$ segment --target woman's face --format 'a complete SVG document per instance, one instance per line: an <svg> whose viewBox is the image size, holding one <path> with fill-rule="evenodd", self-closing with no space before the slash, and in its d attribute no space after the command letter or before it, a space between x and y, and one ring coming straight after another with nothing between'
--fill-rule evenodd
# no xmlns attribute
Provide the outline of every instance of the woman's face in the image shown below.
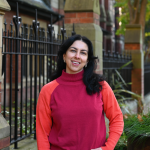
<svg viewBox="0 0 150 150"><path fill-rule="evenodd" d="M83 70L83 67L87 64L88 60L88 48L87 44L82 41L78 40L74 42L68 49L64 55L63 53L63 58L66 63L66 73L73 74L75 74Z"/></svg>

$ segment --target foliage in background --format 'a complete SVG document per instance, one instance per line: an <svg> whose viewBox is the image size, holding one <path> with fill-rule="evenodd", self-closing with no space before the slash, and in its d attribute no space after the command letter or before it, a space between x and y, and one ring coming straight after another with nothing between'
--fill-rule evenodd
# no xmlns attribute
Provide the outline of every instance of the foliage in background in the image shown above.
<svg viewBox="0 0 150 150"><path fill-rule="evenodd" d="M116 34L118 35L122 34L123 36L125 33L125 26L128 24L141 24L143 29L142 28L143 32L145 28L145 23L149 21L150 19L150 0L116 0L116 2L114 6L116 7L120 7L121 9L121 13L122 13L120 17L118 18L118 22L121 22L120 28L117 30ZM149 34L146 31L145 35ZM146 15L145 12L145 8L146 10Z"/></svg>
<svg viewBox="0 0 150 150"><path fill-rule="evenodd" d="M135 115L131 115L133 116L128 115L126 118L125 120L124 118L124 129L128 139L129 137L132 143L134 140L135 138L139 144L143 142L144 142L147 137L150 137L150 113L146 114L148 115L139 115L141 114Z"/></svg>
<svg viewBox="0 0 150 150"><path fill-rule="evenodd" d="M132 115L128 114L125 114L124 117L124 130L115 148L115 150L127 150L127 141L130 137L130 141L131 143L136 139L138 142L138 144L142 143L143 144L146 138L149 137L150 137L150 111L147 115L139 114ZM129 62L125 64L117 70L114 70L114 72L112 75L114 90L113 90L118 102L121 107L125 105L124 102L127 100L136 99L141 98L141 96L128 90L127 91L128 85L131 85L131 83L126 83L126 82L121 75L121 69L122 69L132 63L132 61L129 61ZM131 96L127 95L130 97L126 97L126 94L124 96L124 93L131 94L129 95Z"/></svg>
<svg viewBox="0 0 150 150"><path fill-rule="evenodd" d="M23 106L22 112L19 106L18 109L18 115L17 120L18 128L18 132L20 135L19 131L20 133L20 127L22 127L22 131L21 131L24 136L26 133L29 134L32 127L32 131L33 130L35 130L34 125L34 120L32 120L32 125L33 126L30 126L30 122L31 120L28 118L31 112L30 111L30 102L28 102L27 105L27 111L25 111L25 103ZM15 123L15 109L14 105L13 105L11 113L11 126L14 131ZM10 124L9 115L10 115L9 108L10 107L6 107L5 113L6 115L5 119L7 120L8 124ZM1 106L2 108L1 114L4 115L4 106ZM33 103L34 101L34 99L32 99L32 104L33 106L31 107L34 107ZM35 117L36 117L36 115L32 115L32 119ZM26 121L25 117L26 115L28 116ZM12 136L14 136L12 131L11 135L12 133ZM15 101L12 103L15 104ZM22 117L19 116L23 115L22 116ZM21 123L22 121L22 125ZM26 125L27 123L27 127Z"/></svg>
<svg viewBox="0 0 150 150"><path fill-rule="evenodd" d="M132 60L128 62L122 66L117 70L115 69L113 74L112 75L113 89L114 89L113 91L116 97L120 107L121 107L125 106L124 102L127 100L131 100L141 98L141 96L133 92L128 89L128 86L132 84L133 83L126 83L126 82L121 75L121 69L125 68L126 67L133 62L132 61ZM124 133L124 130L115 148L115 150L127 150L127 140L128 136L127 138L125 131Z"/></svg>
<svg viewBox="0 0 150 150"><path fill-rule="evenodd" d="M130 23L128 22L130 21L129 18L129 14L127 0L124 0L120 1L116 0L116 2L114 6L116 7L120 7L121 9L121 13L123 14L119 15L121 16L117 18L119 23L120 22L121 22L120 26L118 30L116 32L117 35L124 35L125 33L125 26Z"/></svg>
<svg viewBox="0 0 150 150"><path fill-rule="evenodd" d="M123 133L120 138L114 150L127 150L127 137L124 131L123 132Z"/></svg>
<svg viewBox="0 0 150 150"><path fill-rule="evenodd" d="M124 102L127 100L131 100L141 98L141 96L129 90L129 85L133 84L130 82L131 83L126 83L126 82L121 75L120 71L127 66L132 63L132 60L128 62L122 66L117 70L115 69L113 74L112 75L113 91L115 95L120 106L120 107L124 106Z"/></svg>

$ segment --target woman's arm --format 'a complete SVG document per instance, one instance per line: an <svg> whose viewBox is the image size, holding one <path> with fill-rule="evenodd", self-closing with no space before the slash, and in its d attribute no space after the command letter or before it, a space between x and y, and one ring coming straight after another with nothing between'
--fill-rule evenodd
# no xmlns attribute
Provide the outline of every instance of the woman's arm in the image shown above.
<svg viewBox="0 0 150 150"><path fill-rule="evenodd" d="M36 115L36 132L37 142L38 150L50 150L50 144L48 140L52 125L51 111L50 106L51 96L54 90L58 85L58 84L55 79L54 81L51 82L45 85L42 89L39 96L37 104Z"/></svg>
<svg viewBox="0 0 150 150"><path fill-rule="evenodd" d="M123 131L123 129L124 125L122 112L117 101L113 92L111 88L105 80L102 84L103 86L102 93L102 97L104 105L104 111L106 115L106 116L109 120L109 136L106 143L104 144L107 146L102 147L101 146L102 150L113 150L115 147Z"/></svg>
<svg viewBox="0 0 150 150"><path fill-rule="evenodd" d="M50 105L48 105L48 104L44 98L45 97L41 94L40 93L37 105L36 116L36 132L37 142L38 150L50 150L50 144L48 140L48 139L51 129L52 124L51 115Z"/></svg>

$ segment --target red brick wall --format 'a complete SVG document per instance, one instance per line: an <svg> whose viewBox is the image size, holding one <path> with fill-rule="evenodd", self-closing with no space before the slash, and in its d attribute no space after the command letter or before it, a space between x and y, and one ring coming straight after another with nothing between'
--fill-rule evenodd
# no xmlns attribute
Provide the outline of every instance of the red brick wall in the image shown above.
<svg viewBox="0 0 150 150"><path fill-rule="evenodd" d="M7 138L0 139L0 149L7 147L10 145L10 137L5 137Z"/></svg>
<svg viewBox="0 0 150 150"><path fill-rule="evenodd" d="M142 69L133 69L132 72L132 84L131 88L132 92L133 92L142 96L143 98L144 96L144 76L142 72ZM142 113L143 111L144 105L143 107L142 99L140 98L136 99L138 100L138 108L137 109L138 113Z"/></svg>
<svg viewBox="0 0 150 150"><path fill-rule="evenodd" d="M144 76L142 74L142 69L133 69L132 72L132 91L138 94L144 93L143 83L144 79Z"/></svg>
<svg viewBox="0 0 150 150"><path fill-rule="evenodd" d="M125 50L140 50L141 48L140 47L140 43L132 43L134 44L130 43L132 44L125 44Z"/></svg>
<svg viewBox="0 0 150 150"><path fill-rule="evenodd" d="M132 84L131 87L131 91L142 96L143 99L144 95L144 73L143 75L144 68L142 66L138 66L140 67L134 68L132 69L132 73L131 80ZM141 47L142 45L140 44L140 40L139 43L125 43L125 50L130 50L131 52L136 50L136 51L140 53L141 49L142 49ZM138 113L142 113L143 109L142 99L140 97L138 100L138 109L137 107ZM142 61L142 59L138 60L133 60L133 65L136 64L136 61ZM135 53L131 54L134 55L134 54ZM142 55L141 56L142 58Z"/></svg>
<svg viewBox="0 0 150 150"><path fill-rule="evenodd" d="M79 23L94 23L98 25L99 25L99 15L95 13L91 12L79 12L73 13L69 12L71 13L65 13L65 22L66 24Z"/></svg>

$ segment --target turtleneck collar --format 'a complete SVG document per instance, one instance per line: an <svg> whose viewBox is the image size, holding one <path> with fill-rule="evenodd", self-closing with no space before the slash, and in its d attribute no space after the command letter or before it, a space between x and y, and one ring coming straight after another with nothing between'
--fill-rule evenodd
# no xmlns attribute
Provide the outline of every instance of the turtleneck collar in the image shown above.
<svg viewBox="0 0 150 150"><path fill-rule="evenodd" d="M83 77L84 70L81 71L81 72L74 74L70 74L65 72L67 71L63 70L62 73L62 75L58 78L56 79L58 83L63 84L68 84L66 85L70 84L69 85L73 83L74 84L76 84L83 83L83 79L82 81Z"/></svg>

